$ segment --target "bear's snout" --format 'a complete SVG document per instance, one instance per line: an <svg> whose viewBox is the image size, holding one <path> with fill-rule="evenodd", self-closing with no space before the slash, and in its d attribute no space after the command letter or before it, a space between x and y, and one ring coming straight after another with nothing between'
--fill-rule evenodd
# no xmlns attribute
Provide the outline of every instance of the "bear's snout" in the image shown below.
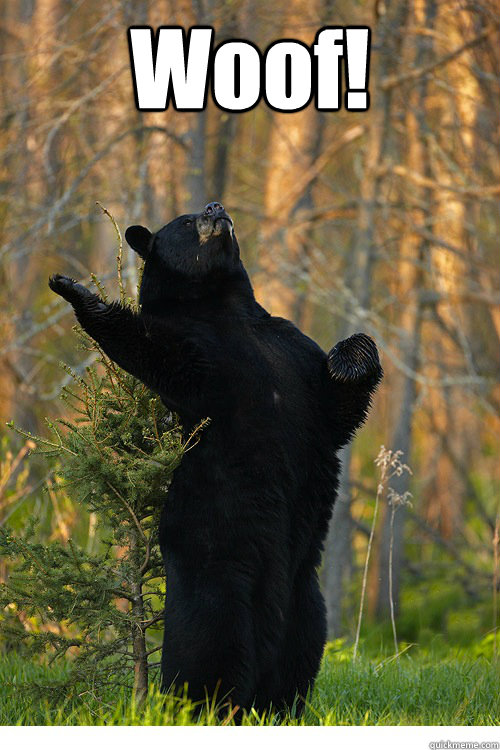
<svg viewBox="0 0 500 750"><path fill-rule="evenodd" d="M218 202L213 202L206 205L202 213L198 215L196 222L200 243L203 244L210 238L219 236L225 231L230 231L233 225L232 219L226 212L222 204Z"/></svg>
<svg viewBox="0 0 500 750"><path fill-rule="evenodd" d="M230 225L234 224L232 220L225 210L223 205L218 202L212 202L207 204L203 212L203 217L212 219L215 227L216 221L221 219L227 221Z"/></svg>
<svg viewBox="0 0 500 750"><path fill-rule="evenodd" d="M211 202L206 205L204 212L207 215L215 216L225 213L224 208L221 203L217 202Z"/></svg>

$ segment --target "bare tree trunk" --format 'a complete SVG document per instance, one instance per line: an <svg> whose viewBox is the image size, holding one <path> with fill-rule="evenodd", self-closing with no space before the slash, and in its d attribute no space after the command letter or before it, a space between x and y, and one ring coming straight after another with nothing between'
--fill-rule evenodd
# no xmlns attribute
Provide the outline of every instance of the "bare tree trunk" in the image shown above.
<svg viewBox="0 0 500 750"><path fill-rule="evenodd" d="M220 117L215 154L215 163L213 169L212 187L211 198L220 201L224 204L228 178L230 160L231 146L235 137L236 131L236 118L234 114L228 113L223 113Z"/></svg>
<svg viewBox="0 0 500 750"><path fill-rule="evenodd" d="M205 150L206 136L206 123L207 117L206 110L191 114L191 126L188 132L187 139L190 144L190 150L186 167L186 177L185 181L186 189L186 212L200 212L207 202Z"/></svg>
<svg viewBox="0 0 500 750"><path fill-rule="evenodd" d="M317 146L310 136L321 131L320 114L312 105L298 112L286 114L274 113L267 151L268 156L264 194L265 219L261 232L262 252L258 258L259 270L253 278L257 299L273 314L293 319L297 307L297 280L296 269L302 260L301 253L307 245L300 236L302 230L298 226L305 207L304 201L311 201L310 186L306 186L303 195L296 195L297 175L306 173L313 161ZM314 20L318 11L319 1L291 0L288 4L280 33L283 38L298 38L308 43L313 41Z"/></svg>
<svg viewBox="0 0 500 750"><path fill-rule="evenodd" d="M19 65L19 77L25 78L22 100L22 129L19 135L19 148L30 154L28 159L23 159L22 193L27 205L35 205L48 208L56 198L63 180L59 155L61 142L60 133L48 143L43 136L35 131L34 123L49 121L52 112L51 107L52 91L55 86L54 81L60 79L62 66L56 55L58 40L55 31L62 12L61 0L37 0L18 10L28 18L31 13L27 54L32 54L32 70L37 72L36 85L33 84L24 66ZM9 352L8 359L16 390L9 417L20 421L29 430L35 432L37 428L37 419L33 409L33 397L25 386L26 376L31 367L31 359L21 346L17 351ZM16 308L20 297L32 300L39 282L40 269L32 252L23 257L13 260L9 275L15 280ZM15 322L10 332L14 340L19 335ZM29 139L36 141L36 149L29 149ZM14 81L8 77L9 84Z"/></svg>
<svg viewBox="0 0 500 750"><path fill-rule="evenodd" d="M415 207L402 230L400 272L400 297L402 301L401 324L405 337L401 344L401 359L406 364L407 374L403 378L399 415L390 447L394 451L402 450L405 463L411 460L413 414L417 395L415 375L419 370L422 314L421 296L423 279L422 265L429 246L412 228L417 229L429 222L431 194L428 189L417 189L413 186L404 203ZM392 598L396 615L399 607L406 509L403 505L398 507L392 522L390 510L386 505L379 551L377 598L376 605L377 616L381 618L388 616L390 609L390 580L392 576ZM409 104L406 115L407 161L410 170L419 170L426 176L430 176L430 169L426 129L427 83L423 78L409 94ZM436 13L435 0L413 0L411 20L417 26L433 29ZM432 41L416 34L414 67L425 65L429 60ZM409 489L410 474L404 472L391 480L391 488L402 497ZM390 561L392 535L392 566Z"/></svg>
<svg viewBox="0 0 500 750"><path fill-rule="evenodd" d="M484 355L493 340L488 319L483 314L478 321L477 315L487 309L477 305L473 311L475 321L470 320L471 308L459 300L468 288L474 288L475 263L473 247L463 255L442 247L432 247L432 263L437 287L443 298L438 310L432 310L440 335L439 343L433 342L439 373L447 373L454 365L458 351L470 375L477 375ZM442 107L440 132L435 136L438 146L432 160L432 177L440 184L460 181L475 182L479 176L474 163L477 149L476 138L483 127L480 101L484 93L474 70L476 62L472 51L466 51L459 59L450 62L445 72L448 96ZM444 435L456 454L469 464L479 442L482 428L472 415L468 403L459 388L447 388L440 391L435 388L431 395L436 427L439 459L427 497L427 516L450 539L460 528L467 487L442 448ZM474 233L480 218L472 219L472 197L447 194L437 188L435 192L436 203L433 226L435 232L456 247L465 248L474 242ZM451 45L459 44L464 35L473 33L478 20L475 9L457 0L451 12L439 6L438 30L445 28ZM431 444L429 451L431 460L436 446ZM455 145L451 160L449 141Z"/></svg>
<svg viewBox="0 0 500 750"><path fill-rule="evenodd" d="M236 135L237 117L234 113L220 111L217 124L216 144L214 150L214 159L211 165L209 185L211 200L217 200L224 203L228 181L230 162L231 149ZM237 38L246 38L246 32L241 29L245 10L239 2L238 4L226 6L221 26L217 36L217 43Z"/></svg>
<svg viewBox="0 0 500 750"><path fill-rule="evenodd" d="M402 29L407 11L406 3L393 2L387 5L385 14L378 23L377 36L380 47L378 58L378 67L373 73L376 89L373 95L368 136L364 154L364 165L361 187L357 229L352 250L349 254L349 265L346 272L346 286L352 291L352 299L340 337L345 338L358 329L358 314L369 307L371 298L373 265L376 247L377 202L380 196L382 177L380 167L386 157L391 126L390 119L391 92L382 89L379 85L391 69L399 42L392 41L400 36L394 34L394 29ZM328 614L329 637L337 637L343 634L342 613L345 590L352 570L352 531L350 479L351 446L342 451L342 466L339 482L339 496L334 508L327 539L323 581Z"/></svg>
<svg viewBox="0 0 500 750"><path fill-rule="evenodd" d="M416 382L413 377L405 376L399 418L391 443L392 450L401 450L403 454L403 461L409 463L412 445L412 425L414 408L417 394ZM391 534L391 511L386 505L379 553L378 576L378 584L376 610L378 618L388 617L390 609L389 574ZM396 616L399 609L401 578L403 563L404 526L406 515L406 506L398 507L393 520L392 581L392 597ZM414 372L418 371L419 359L421 323L421 313L419 305L415 312L414 329L409 334L406 346L405 364ZM394 477L391 481L391 488L402 497L409 489L410 475L404 471L400 477Z"/></svg>

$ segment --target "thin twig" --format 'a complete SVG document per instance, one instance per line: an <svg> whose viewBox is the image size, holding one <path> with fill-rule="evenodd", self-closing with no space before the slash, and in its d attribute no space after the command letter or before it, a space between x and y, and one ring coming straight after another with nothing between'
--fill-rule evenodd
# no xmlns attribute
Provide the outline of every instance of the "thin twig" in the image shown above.
<svg viewBox="0 0 500 750"><path fill-rule="evenodd" d="M114 217L107 208L106 208L98 201L96 201L96 205L98 205L104 214L108 216L114 227L118 242L118 246L116 259L117 263L117 272L120 294L120 302L124 304L126 297L125 289L123 284L122 269L123 239L118 225Z"/></svg>
<svg viewBox="0 0 500 750"><path fill-rule="evenodd" d="M135 513L130 505L108 480L106 483L108 487L112 490L124 505L129 512L135 524L145 543L147 544L147 538L137 517Z"/></svg>
<svg viewBox="0 0 500 750"><path fill-rule="evenodd" d="M394 519L397 507L394 503L391 507L390 530L389 562L389 594L390 606L391 620L395 650L395 656L398 656L399 652L395 620L393 590L393 555L394 533Z"/></svg>
<svg viewBox="0 0 500 750"><path fill-rule="evenodd" d="M356 634L353 655L353 659L356 659L358 649L364 604L367 582L368 568L376 525L380 498L384 488L383 480L385 469L383 466L381 482L378 484L374 511L368 543L363 575L362 587Z"/></svg>

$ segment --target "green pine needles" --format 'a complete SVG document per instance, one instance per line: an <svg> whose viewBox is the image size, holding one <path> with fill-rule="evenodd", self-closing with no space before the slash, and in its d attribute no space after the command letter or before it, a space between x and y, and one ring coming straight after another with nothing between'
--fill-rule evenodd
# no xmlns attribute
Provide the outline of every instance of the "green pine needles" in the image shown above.
<svg viewBox="0 0 500 750"><path fill-rule="evenodd" d="M71 372L73 384L64 388L62 396L68 404L71 418L48 423L53 439L39 438L15 428L20 433L37 444L37 450L58 466L52 488L64 491L87 512L96 514L101 526L99 551L90 553L69 541L43 544L36 541L33 523L20 538L3 529L0 533L0 554L16 563L0 592L0 607L21 612L37 621L38 627L31 629L15 628L16 637L32 652L50 654L52 658L68 656L68 684L94 692L110 682L131 683L128 675L134 674L133 686L140 701L147 691L151 654L158 652L164 592L162 559L156 542L159 514L172 474L185 449L177 422L140 382L121 371L101 353L96 364L88 368L84 379ZM86 349L96 349L93 341L85 340Z"/></svg>
<svg viewBox="0 0 500 750"><path fill-rule="evenodd" d="M149 679L158 672L165 590L163 564L157 542L159 515L173 472L185 452L198 438L203 422L184 443L177 420L144 385L114 365L81 329L76 329L87 352L95 352L96 360L82 378L66 366L71 381L62 392L70 417L49 423L51 439L36 437L15 427L16 431L36 444L36 451L44 454L54 468L49 492L63 492L98 521L98 541L89 552L71 540L42 543L36 537L34 521L21 536L0 527L0 556L7 558L9 575L0 588L0 613L6 613L0 626L15 648L27 649L31 654L46 654L50 660L65 658L67 677L58 686L51 682L50 692L103 695L111 684L130 685L140 703L147 693Z"/></svg>

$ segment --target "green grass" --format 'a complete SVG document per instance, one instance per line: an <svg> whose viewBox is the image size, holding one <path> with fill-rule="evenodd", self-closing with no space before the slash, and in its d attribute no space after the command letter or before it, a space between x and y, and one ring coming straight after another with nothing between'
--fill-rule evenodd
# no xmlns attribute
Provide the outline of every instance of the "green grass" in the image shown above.
<svg viewBox="0 0 500 750"><path fill-rule="evenodd" d="M458 654L446 656L426 653L408 652L397 660L361 657L354 663L350 650L336 651L332 647L327 650L315 689L305 713L299 721L291 716L249 714L244 719L243 724L371 725L498 725L500 721L500 666L484 657L475 658ZM27 681L54 686L64 673L64 666L51 669L25 661L11 654L0 661L0 725L185 725L194 723L189 702L159 695L154 688L141 711L136 710L129 696L123 691L111 692L101 703L89 692L81 696L67 697L56 702L41 698L23 686ZM205 724L218 724L218 718L209 706L198 721Z"/></svg>

